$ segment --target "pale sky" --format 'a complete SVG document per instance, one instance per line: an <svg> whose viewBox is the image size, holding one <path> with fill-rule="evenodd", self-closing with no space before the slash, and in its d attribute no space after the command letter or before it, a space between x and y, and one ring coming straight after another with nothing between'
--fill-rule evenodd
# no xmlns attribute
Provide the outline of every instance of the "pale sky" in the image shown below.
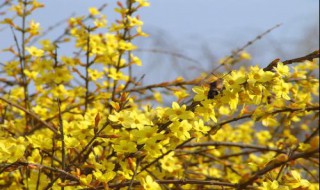
<svg viewBox="0 0 320 190"><path fill-rule="evenodd" d="M275 58L287 59L305 54L310 49L319 49L319 0L203 0L150 0L151 6L143 9L139 14L144 23L144 30L150 34L149 38L137 40L138 46L143 49L154 49L167 50L185 55L202 63L201 69L212 68L212 60L219 59L225 55L229 55L231 51L242 46L254 37L281 22L282 26L248 48L249 53L253 53L255 56L251 63L264 65ZM73 14L79 15L87 13L88 8L93 6L98 7L104 3L109 4L103 13L107 14L107 18L111 23L117 16L113 10L116 0L37 0L46 4L46 8L38 10L32 17L39 22L44 29L63 19L67 18ZM196 65L185 60L167 55L144 53L139 52L145 67L136 69L138 75L145 74L150 83L165 79L172 79L180 75L187 75L183 69L187 70ZM0 31L1 39L0 49L13 42L12 35L8 27ZM46 37L53 39L64 31L59 27ZM303 41L308 41L308 47L304 47ZM60 50L67 54L70 48ZM3 54L0 54L0 60L3 61ZM194 75L198 74L197 70L192 71ZM170 68L178 68L178 71L174 71ZM171 72L166 72L169 68Z"/></svg>

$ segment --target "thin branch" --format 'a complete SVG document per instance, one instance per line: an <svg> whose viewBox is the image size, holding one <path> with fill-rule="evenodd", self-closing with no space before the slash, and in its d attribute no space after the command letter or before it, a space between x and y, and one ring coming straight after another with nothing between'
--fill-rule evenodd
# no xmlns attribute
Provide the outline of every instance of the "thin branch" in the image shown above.
<svg viewBox="0 0 320 190"><path fill-rule="evenodd" d="M131 179L130 182L128 189L129 190L131 190L134 180L137 174L137 172L141 162L141 158L137 158L136 163L136 167L134 171L134 174L133 174Z"/></svg>
<svg viewBox="0 0 320 190"><path fill-rule="evenodd" d="M90 27L88 27L87 30L87 41L86 48L87 46L86 57L86 61L85 70L86 74L85 79L85 87L86 91L85 96L85 108L84 113L86 113L88 105L89 93L89 83L90 79L89 78L89 74L88 70L90 67L91 66L90 61Z"/></svg>
<svg viewBox="0 0 320 190"><path fill-rule="evenodd" d="M40 39L45 36L51 32L55 29L63 24L68 21L68 19L74 16L75 14L73 13L72 15L67 18L60 21L59 21L51 26L50 26L44 31L35 38L30 42L31 45L39 41L39 39Z"/></svg>
<svg viewBox="0 0 320 190"><path fill-rule="evenodd" d="M278 24L276 25L262 33L257 36L252 40L246 43L245 45L238 49L232 52L232 54L227 57L220 65L213 69L211 73L213 73L217 70L222 66L227 63L230 59L232 59L236 56L242 51L246 49L248 47L253 44L257 41L261 39L266 35L268 34L275 29L281 26L281 24Z"/></svg>
<svg viewBox="0 0 320 190"><path fill-rule="evenodd" d="M225 121L215 125L211 127L211 130L207 133L210 134L214 131L216 131L220 129L223 125L234 122L240 120L248 118L250 118L254 115L252 114L248 114L250 115L245 115L240 117L236 117ZM275 114L285 112L305 111L312 111L319 110L320 108L319 106L315 106L315 107L300 108L286 108L281 110L277 110L270 113L267 114Z"/></svg>
<svg viewBox="0 0 320 190"><path fill-rule="evenodd" d="M281 153L284 152L283 150L266 146L265 146L250 144L237 143L231 142L222 142L208 141L210 142L193 143L189 143L182 146L181 148L201 147L214 146L218 146L233 147L246 148L250 149L254 149L262 151L272 151Z"/></svg>
<svg viewBox="0 0 320 190"><path fill-rule="evenodd" d="M37 190L39 189L40 181L41 173L42 171L40 170L42 170L39 166L39 170L37 178L36 189ZM40 155L41 159L40 164L43 165L43 156L41 152L40 151Z"/></svg>
<svg viewBox="0 0 320 190"><path fill-rule="evenodd" d="M25 108L10 101L2 97L0 97L0 101L1 100L18 109L24 112L32 117L48 128L53 132L56 134L58 134L58 132L55 128L45 121L43 120L34 113L31 111L26 110Z"/></svg>
<svg viewBox="0 0 320 190"><path fill-rule="evenodd" d="M5 171L7 169L11 167L20 167L18 166L32 167L34 166L40 169L47 169L51 171L55 172L68 177L69 178L74 180L78 182L80 182L78 178L78 177L75 176L69 173L64 170L63 170L56 168L36 163L24 162L18 161L20 162L10 163L12 164L5 163L7 164L0 164L5 166L0 172L1 173Z"/></svg>
<svg viewBox="0 0 320 190"><path fill-rule="evenodd" d="M146 52L157 53L163 54L167 54L171 56L178 57L178 58L186 60L192 62L196 64L201 64L200 62L194 59L179 53L169 51L165 50L153 49L139 49L134 51Z"/></svg>
<svg viewBox="0 0 320 190"><path fill-rule="evenodd" d="M292 64L293 63L306 61L309 60L307 61L312 61L313 59L318 58L320 57L320 51L318 50L315 51L305 56L299 57L297 58L284 61L283 62L284 65ZM275 60L271 62L268 66L263 69L265 71L270 71L275 67L276 67L278 63L281 60L279 59L275 59Z"/></svg>
<svg viewBox="0 0 320 190"><path fill-rule="evenodd" d="M70 34L70 29L68 28L66 28L64 32L58 37L53 41L54 44L59 43L61 39L65 36ZM106 6L107 8L107 4L105 4L101 5L98 9L100 13ZM93 17L90 15L86 16L82 21L84 21L84 22Z"/></svg>
<svg viewBox="0 0 320 190"><path fill-rule="evenodd" d="M154 164L165 156L172 152L173 151L175 150L170 150L168 151L157 158L148 164L141 168L140 172L137 173L139 174L148 168L152 165ZM193 137L185 141L176 147L176 149L178 149L182 147L189 142L194 139Z"/></svg>
<svg viewBox="0 0 320 190"><path fill-rule="evenodd" d="M170 184L183 185L190 184L203 185L207 185L227 187L231 187L236 188L237 186L237 184L230 183L226 182L222 182L213 180L200 180L182 179L172 179L170 180L154 180L159 184ZM113 184L108 184L109 188L119 188L124 187L129 185L130 181L128 182L119 183ZM140 182L138 181L134 181L133 184L135 186L140 185ZM104 187L100 187L97 189L101 189Z"/></svg>
<svg viewBox="0 0 320 190"><path fill-rule="evenodd" d="M64 132L63 121L61 111L61 102L59 98L57 100L58 105L59 121L60 138L61 142L61 160L62 170L65 170L66 166L66 159L65 161L66 156L65 147ZM62 178L62 182L64 182L64 178ZM65 188L61 187L62 189L62 190Z"/></svg>
<svg viewBox="0 0 320 190"><path fill-rule="evenodd" d="M28 86L28 82L26 77L24 73L24 69L26 68L26 55L25 51L26 41L25 37L26 33L26 23L27 11L27 7L28 3L27 0L24 0L23 3L23 13L22 20L21 39L21 55L19 55L20 59L21 69L21 75L23 80L24 98L25 106L26 110L29 110L29 101ZM26 125L28 125L29 121L29 119L27 115L26 116Z"/></svg>
<svg viewBox="0 0 320 190"><path fill-rule="evenodd" d="M246 189L247 186L252 184L254 181L268 172L285 164L291 161L295 160L299 158L307 158L316 154L319 153L320 149L317 149L309 152L305 152L296 154L294 154L288 158L288 160L280 162L276 162L269 164L265 167L256 172L250 179L244 182L239 184L237 187L238 190L245 189Z"/></svg>
<svg viewBox="0 0 320 190"><path fill-rule="evenodd" d="M175 80L171 82L166 82L155 84L153 84L145 86L135 88L126 90L120 92L139 92L147 90L151 90L155 88L167 88L172 86L172 87L188 85L194 85L198 84L198 83L200 79L194 79L196 80L186 81L177 81Z"/></svg>
<svg viewBox="0 0 320 190"><path fill-rule="evenodd" d="M107 121L106 122L96 134L95 132L95 134L87 144L80 152L77 157L76 157L69 163L73 163L78 159L80 159L79 163L82 163L82 160L80 160L85 158L81 157L82 154L84 154L84 152L88 150L96 139L97 138L98 138L100 134L109 124L109 120Z"/></svg>

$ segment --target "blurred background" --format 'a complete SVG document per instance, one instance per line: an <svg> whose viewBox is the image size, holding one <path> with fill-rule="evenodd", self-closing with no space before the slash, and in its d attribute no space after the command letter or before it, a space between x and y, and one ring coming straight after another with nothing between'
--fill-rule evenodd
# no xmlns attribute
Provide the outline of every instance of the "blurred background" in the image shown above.
<svg viewBox="0 0 320 190"><path fill-rule="evenodd" d="M144 8L138 13L144 24L144 31L151 35L147 38L141 38L135 41L140 50L136 53L142 59L143 67L133 69L137 78L145 73L144 84L157 83L174 79L180 75L190 80L201 73L216 67L220 59L231 54L235 50L241 47L262 33L278 24L282 25L246 49L253 57L247 64L266 66L270 62L276 58L283 60L290 59L305 55L319 48L319 0L258 0L180 0L150 0L151 6ZM38 10L31 17L41 24L43 30L72 16L87 15L89 7L99 7L105 3L109 5L101 12L106 13L109 25L119 16L113 10L116 5L116 0L56 0L52 1L38 0L47 6ZM0 25L0 48L2 49L15 44L9 27ZM43 38L55 39L64 32L67 22L63 22ZM60 52L64 55L72 54L72 47L60 46ZM1 63L8 58L6 53L0 52ZM1 15L1 21L6 15Z"/></svg>

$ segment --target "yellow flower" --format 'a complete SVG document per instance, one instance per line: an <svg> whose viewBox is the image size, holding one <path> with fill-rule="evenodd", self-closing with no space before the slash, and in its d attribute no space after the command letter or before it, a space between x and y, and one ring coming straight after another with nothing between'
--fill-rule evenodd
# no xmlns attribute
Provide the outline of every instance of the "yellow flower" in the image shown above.
<svg viewBox="0 0 320 190"><path fill-rule="evenodd" d="M258 188L261 190L278 190L279 188L279 184L276 180L272 181L268 180L268 181L262 183L262 187Z"/></svg>
<svg viewBox="0 0 320 190"><path fill-rule="evenodd" d="M211 119L212 121L217 122L217 119L215 115L214 106L211 104L203 104L205 105L196 107L196 114L202 116L204 121L206 122Z"/></svg>
<svg viewBox="0 0 320 190"><path fill-rule="evenodd" d="M94 22L95 26L99 28L106 27L107 25L107 21L105 17L105 16L100 17L102 18L98 18L94 20Z"/></svg>
<svg viewBox="0 0 320 190"><path fill-rule="evenodd" d="M158 143L156 138L151 138L147 140L144 147L144 151L145 149L149 158L155 158L161 155L162 153L162 151L161 151L163 147L162 146L159 142Z"/></svg>
<svg viewBox="0 0 320 190"><path fill-rule="evenodd" d="M279 83L275 84L273 87L273 92L276 94L277 98L284 98L286 100L290 100L289 93L290 87L293 86L289 83L283 82L285 81L280 80Z"/></svg>
<svg viewBox="0 0 320 190"><path fill-rule="evenodd" d="M25 75L29 78L35 80L37 78L38 72L36 71L30 71L25 69L24 72Z"/></svg>
<svg viewBox="0 0 320 190"><path fill-rule="evenodd" d="M130 113L126 111L123 111L119 112L114 112L114 113L109 115L109 117L108 117L110 121L114 122L115 124L119 124L123 125L126 121L128 123L132 122L132 119L130 117Z"/></svg>
<svg viewBox="0 0 320 190"><path fill-rule="evenodd" d="M282 76L289 76L290 72L290 70L288 66L283 64L282 62L278 62L277 66L278 67L274 68L277 73Z"/></svg>
<svg viewBox="0 0 320 190"><path fill-rule="evenodd" d="M92 16L100 14L99 10L95 7L90 7L89 10L90 15L92 15Z"/></svg>
<svg viewBox="0 0 320 190"><path fill-rule="evenodd" d="M240 53L240 58L243 59L247 60L251 60L251 55L248 53L244 51Z"/></svg>
<svg viewBox="0 0 320 190"><path fill-rule="evenodd" d="M100 72L95 69L88 69L88 71L90 78L94 81L95 81L103 77L103 72Z"/></svg>
<svg viewBox="0 0 320 190"><path fill-rule="evenodd" d="M171 121L175 121L181 119L183 119L184 120L193 118L194 116L193 112L189 111L186 111L186 105L184 105L180 107L178 103L177 102L173 102L172 105L172 109L169 108L166 112L167 116L168 114Z"/></svg>
<svg viewBox="0 0 320 190"><path fill-rule="evenodd" d="M238 72L232 71L230 74L225 77L225 81L226 81L224 84L226 89L233 89L233 90L238 92L242 88L242 84L246 82L247 78L245 74L241 72Z"/></svg>
<svg viewBox="0 0 320 190"><path fill-rule="evenodd" d="M55 98L59 98L61 99L65 98L65 97L68 93L64 86L64 85L61 84L57 86L58 87L53 88L52 92Z"/></svg>
<svg viewBox="0 0 320 190"><path fill-rule="evenodd" d="M247 81L252 84L256 83L257 82L266 83L264 82L271 81L273 79L274 73L269 71L264 71L257 66L255 66L250 68L250 73L248 75L248 79Z"/></svg>
<svg viewBox="0 0 320 190"><path fill-rule="evenodd" d="M262 122L263 125L269 127L274 127L279 126L279 123L276 118L273 117L275 116L270 115L266 115L268 116L263 117Z"/></svg>
<svg viewBox="0 0 320 190"><path fill-rule="evenodd" d="M39 33L40 23L37 23L33 20L31 20L29 26L29 33L33 36L40 34Z"/></svg>
<svg viewBox="0 0 320 190"><path fill-rule="evenodd" d="M145 190L161 190L161 188L159 184L153 180L151 176L147 175L146 178L141 180L142 185L144 189Z"/></svg>
<svg viewBox="0 0 320 190"><path fill-rule="evenodd" d="M124 41L125 40L121 40L119 43L119 48L120 50L129 51L135 50L137 47L132 44L132 43Z"/></svg>
<svg viewBox="0 0 320 190"><path fill-rule="evenodd" d="M185 89L178 89L180 90L176 90L173 92L176 97L178 98L178 102L179 102L183 99L189 96L189 95L186 91Z"/></svg>
<svg viewBox="0 0 320 190"><path fill-rule="evenodd" d="M23 8L24 10L23 5L21 1L20 3L11 7L11 10L15 11L18 16L23 16L23 11L24 13Z"/></svg>
<svg viewBox="0 0 320 190"><path fill-rule="evenodd" d="M190 138L190 133L188 132L192 129L192 125L188 122L185 120L181 121L183 122L175 121L173 122L169 127L173 134L175 136L181 140L185 140Z"/></svg>
<svg viewBox="0 0 320 190"><path fill-rule="evenodd" d="M88 174L87 176L85 175L81 175L79 179L81 184L88 186L90 186L90 185L92 181L92 177L93 179L92 174Z"/></svg>
<svg viewBox="0 0 320 190"><path fill-rule="evenodd" d="M134 1L139 3L139 6L143 7L150 6L150 2L149 4L148 0L136 0Z"/></svg>
<svg viewBox="0 0 320 190"><path fill-rule="evenodd" d="M29 53L31 55L37 57L42 57L44 55L44 51L41 49L36 48L35 46L30 46L32 47L26 47L26 49Z"/></svg>
<svg viewBox="0 0 320 190"><path fill-rule="evenodd" d="M143 65L142 64L142 63L139 57L135 56L132 54L130 54L131 60L131 64L135 64L139 66Z"/></svg>
<svg viewBox="0 0 320 190"><path fill-rule="evenodd" d="M52 51L56 48L55 47L50 40L46 39L45 40L41 40L40 43L42 45L42 49L46 51Z"/></svg>
<svg viewBox="0 0 320 190"><path fill-rule="evenodd" d="M204 134L210 130L210 127L204 125L203 119L202 121L201 119L198 121L194 121L193 125L193 129L199 132L204 133Z"/></svg>
<svg viewBox="0 0 320 190"><path fill-rule="evenodd" d="M153 94L153 95L156 101L160 103L164 103L163 102L162 96L160 92L156 92L154 93Z"/></svg>
<svg viewBox="0 0 320 190"><path fill-rule="evenodd" d="M142 27L136 27L137 35L144 37L148 37L149 35L146 33L142 31Z"/></svg>
<svg viewBox="0 0 320 190"><path fill-rule="evenodd" d="M129 153L135 153L137 151L136 144L133 142L131 142L127 140L120 140L119 144L115 144L114 146L114 150L118 153L122 154Z"/></svg>
<svg viewBox="0 0 320 190"><path fill-rule="evenodd" d="M192 88L192 91L196 93L196 94L193 99L195 100L193 101L202 101L206 99L207 99L207 95L208 89L207 91L204 87L198 86L196 86Z"/></svg>
<svg viewBox="0 0 320 190"><path fill-rule="evenodd" d="M137 18L135 17L127 16L129 23L129 27L140 26L144 25L143 24L143 22Z"/></svg>
<svg viewBox="0 0 320 190"><path fill-rule="evenodd" d="M118 71L113 67L109 69L108 72L108 76L111 78L115 80L122 80L126 81L130 78L122 73L123 72Z"/></svg>
<svg viewBox="0 0 320 190"><path fill-rule="evenodd" d="M300 173L298 171L294 170L292 170L289 174L285 176L286 185L287 183L291 188L295 189L300 187L301 188L307 188L311 185L310 182L305 179L302 179Z"/></svg>
<svg viewBox="0 0 320 190"><path fill-rule="evenodd" d="M116 174L114 171L111 171L103 172L99 170L95 170L94 172L93 170L93 175L95 178L97 180L101 182L106 183L114 178Z"/></svg>
<svg viewBox="0 0 320 190"><path fill-rule="evenodd" d="M53 80L55 83L59 84L65 82L69 82L73 77L70 73L68 69L65 67L59 67L55 69L55 72L52 77L54 77Z"/></svg>
<svg viewBox="0 0 320 190"><path fill-rule="evenodd" d="M179 160L175 157L174 156L174 152L171 152L160 160L161 166L162 169L171 173L175 171L179 170L183 167L181 166L183 165L179 164Z"/></svg>

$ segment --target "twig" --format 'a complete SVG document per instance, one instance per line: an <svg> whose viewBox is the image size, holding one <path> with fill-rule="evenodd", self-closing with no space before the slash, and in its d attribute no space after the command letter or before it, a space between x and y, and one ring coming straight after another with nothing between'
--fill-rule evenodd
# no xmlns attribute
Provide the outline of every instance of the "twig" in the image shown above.
<svg viewBox="0 0 320 190"><path fill-rule="evenodd" d="M254 115L252 114L248 114L250 115L245 115L243 116L230 119L215 125L211 127L211 130L207 133L209 134L220 129L223 125L237 121L242 119L249 118L250 118ZM319 106L314 106L316 107L310 107L304 108L298 109L300 108L286 108L281 110L277 110L270 113L267 114L275 114L284 112L288 112L303 111L310 111L319 110L320 108Z"/></svg>
<svg viewBox="0 0 320 190"><path fill-rule="evenodd" d="M55 44L58 43L63 37L70 34L70 29L68 28L66 28L64 32L52 42ZM106 6L107 8L107 4L102 4L104 5L102 5L97 9L101 12ZM87 16L82 20L85 21L89 19L93 17L90 15L89 15Z"/></svg>
<svg viewBox="0 0 320 190"><path fill-rule="evenodd" d="M187 184L206 185L210 185L221 186L237 188L237 184L230 183L226 182L222 182L213 180L200 180L182 179L172 179L170 180L154 180L159 184L178 184L183 185ZM124 183L108 184L109 188L119 188L127 186L131 182L122 182ZM134 180L133 185L140 185L140 183L139 181L135 181ZM104 187L99 187L99 189L102 189Z"/></svg>
<svg viewBox="0 0 320 190"><path fill-rule="evenodd" d="M80 152L77 157L76 157L69 163L73 163L78 159L82 159L80 158L84 159L81 156L84 152L88 150L96 139L97 138L98 138L100 134L109 124L109 120L107 121L106 122L96 134L95 132L95 134L87 144ZM80 163L83 161L81 160L78 162Z"/></svg>
<svg viewBox="0 0 320 190"><path fill-rule="evenodd" d="M61 158L62 170L65 170L66 166L66 164L65 157L66 159L65 147L64 132L63 121L61 111L61 102L59 98L57 100L58 105L59 121L60 138L61 140ZM64 182L64 178L61 178L62 182ZM64 188L65 187L61 187L62 189L63 190Z"/></svg>
<svg viewBox="0 0 320 190"><path fill-rule="evenodd" d="M155 163L161 159L165 156L172 152L174 150L170 150L168 151L157 158L148 164L141 168L140 172L137 173L139 174L148 168ZM185 141L176 147L176 149L180 149L178 148L182 147L189 142L194 139L193 137Z"/></svg>
<svg viewBox="0 0 320 190"><path fill-rule="evenodd" d="M245 45L238 49L232 52L232 54L227 57L220 65L213 69L211 73L213 73L226 63L231 59L232 59L242 51L248 47L253 44L257 41L261 39L266 35L275 29L281 26L281 24L278 24L276 25L255 37L254 39L246 43Z"/></svg>
<svg viewBox="0 0 320 190"><path fill-rule="evenodd" d="M0 173L4 172L5 170L6 169L10 167L17 166L35 166L40 169L43 168L43 169L47 169L51 171L59 173L68 177L71 179L76 180L74 181L80 182L78 178L78 177L75 176L63 170L56 168L36 163L24 162L18 161L20 162L17 162L9 164L4 164L6 165L4 169L1 170Z"/></svg>
<svg viewBox="0 0 320 190"><path fill-rule="evenodd" d="M193 143L189 143L182 146L179 148L184 148L199 147L216 146L234 147L244 148L260 150L261 151L272 151L279 152L279 153L283 152L283 150L275 148L270 148L272 147L258 145L250 144L237 143L231 142L224 142L208 141L210 142Z"/></svg>
<svg viewBox="0 0 320 190"><path fill-rule="evenodd" d="M311 61L316 58L319 58L320 54L320 51L318 50L317 50L313 52L305 56L304 56L297 58L284 61L283 62L284 65L292 64L293 63L307 61L307 60ZM276 67L278 63L280 60L281 59L277 59L273 61L272 61L269 65L262 70L266 71L270 71L275 67Z"/></svg>
<svg viewBox="0 0 320 190"><path fill-rule="evenodd" d="M44 121L37 116L36 114L31 111L26 110L25 108L10 101L2 97L0 97L0 101L1 100L5 102L14 107L15 107L20 110L31 116L42 124L48 128L53 132L56 134L58 134L58 132L55 128L45 121Z"/></svg>
<svg viewBox="0 0 320 190"><path fill-rule="evenodd" d="M200 62L194 59L179 53L163 50L155 49L154 49L137 49L139 50L135 50L135 51L156 53L164 54L168 54L172 56L176 57L192 62L196 64L200 64Z"/></svg>
<svg viewBox="0 0 320 190"><path fill-rule="evenodd" d="M134 174L133 174L131 179L130 182L128 189L129 190L131 190L134 180L137 174L137 172L141 162L141 158L137 158L136 163L136 167L134 171Z"/></svg>
<svg viewBox="0 0 320 190"><path fill-rule="evenodd" d="M118 71L121 69L120 67L122 56L123 56L125 51L123 50L119 50L119 53L116 68L116 72L120 72ZM126 16L131 16L133 14L134 10L133 11L132 6L133 2L131 1L127 1L127 9ZM112 92L111 99L113 101L115 101L116 89L118 84L118 80L114 80ZM130 30L130 28L126 27L125 26L123 33L120 37L124 40L127 40L127 35L130 35ZM124 22L125 22L124 25L126 26L128 22L128 19L125 19ZM110 106L110 110L111 112L111 108ZM129 36L129 40L130 38L130 36Z"/></svg>
<svg viewBox="0 0 320 190"><path fill-rule="evenodd" d="M45 36L51 32L56 28L63 24L63 23L67 22L69 18L73 17L75 15L74 13L66 19L64 19L60 21L59 21L53 25L48 27L48 28L35 38L30 42L31 45L39 41L39 39L40 39Z"/></svg>
<svg viewBox="0 0 320 190"><path fill-rule="evenodd" d="M23 12L22 21L21 40L21 55L20 55L21 73L23 81L24 97L25 106L26 110L29 110L29 101L28 86L28 82L26 77L24 73L24 69L26 68L26 58L25 51L26 41L25 37L26 31L26 23L27 11L27 7L28 3L27 0L24 0L23 3ZM26 116L26 125L30 124L29 123L29 119L27 115Z"/></svg>
<svg viewBox="0 0 320 190"><path fill-rule="evenodd" d="M166 82L144 86L131 89L129 89L121 92L139 92L147 90L151 90L155 88L167 88L172 86L176 86L193 85L198 84L199 80L200 79L194 79L196 80L187 81L183 81L179 82L175 81L170 82Z"/></svg>
<svg viewBox="0 0 320 190"><path fill-rule="evenodd" d="M85 69L86 73L85 80L85 87L86 91L85 96L85 108L84 113L86 113L88 105L89 91L89 83L90 79L89 78L89 74L88 70L90 67L91 66L90 61L90 27L87 27L87 41L86 48L87 46L86 57L86 62Z"/></svg>
<svg viewBox="0 0 320 190"><path fill-rule="evenodd" d="M41 168L39 168L38 174L37 178L36 189L37 190L39 189L40 182L41 172ZM41 159L40 164L43 165L43 156L41 152L39 150Z"/></svg>
<svg viewBox="0 0 320 190"><path fill-rule="evenodd" d="M307 158L314 155L315 154L319 153L320 149L317 149L309 152L305 152L296 154L294 154L288 158L288 160L280 162L277 162L269 164L267 166L260 170L255 173L250 179L245 182L241 183L237 186L237 189L240 190L244 189L249 185L250 185L257 179L261 176L272 170L285 164L291 161L295 160L299 158Z"/></svg>

